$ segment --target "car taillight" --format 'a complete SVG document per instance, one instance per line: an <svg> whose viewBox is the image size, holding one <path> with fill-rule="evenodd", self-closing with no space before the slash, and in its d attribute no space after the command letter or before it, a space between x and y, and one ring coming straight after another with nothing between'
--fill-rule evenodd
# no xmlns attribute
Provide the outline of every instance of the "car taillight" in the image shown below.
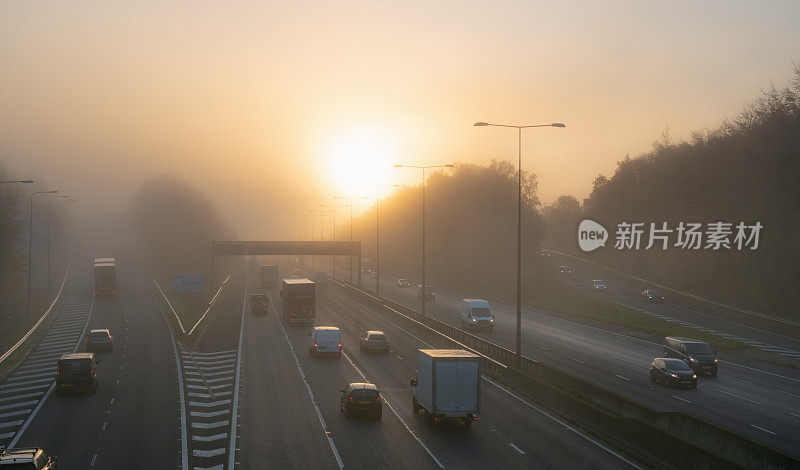
<svg viewBox="0 0 800 470"><path fill-rule="evenodd" d="M479 418L475 416L474 418L473 416L473 421L477 421L478 419Z"/></svg>
<svg viewBox="0 0 800 470"><path fill-rule="evenodd" d="M93 373L93 369L90 369L89 372L90 374Z"/></svg>
<svg viewBox="0 0 800 470"><path fill-rule="evenodd" d="M379 396L375 399L378 401L380 401L380 396Z"/></svg>
<svg viewBox="0 0 800 470"><path fill-rule="evenodd" d="M57 371L57 375L60 375L61 373L61 371Z"/></svg>
<svg viewBox="0 0 800 470"><path fill-rule="evenodd" d="M353 399L353 397L349 397L349 400L352 401Z"/></svg>
<svg viewBox="0 0 800 470"><path fill-rule="evenodd" d="M367 339L364 341L368 343L371 341L368 339Z"/></svg>
<svg viewBox="0 0 800 470"><path fill-rule="evenodd" d="M388 343L388 339L383 342Z"/></svg>

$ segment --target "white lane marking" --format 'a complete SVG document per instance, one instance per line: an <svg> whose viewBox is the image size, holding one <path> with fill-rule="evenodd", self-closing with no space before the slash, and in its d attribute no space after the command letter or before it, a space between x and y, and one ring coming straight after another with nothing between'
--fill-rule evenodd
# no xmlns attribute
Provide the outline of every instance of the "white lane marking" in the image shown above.
<svg viewBox="0 0 800 470"><path fill-rule="evenodd" d="M344 470L344 465L340 455L336 447L330 432L328 432L326 424L314 397L296 354L293 346L286 332L271 296L269 296L269 302L271 307L282 331L291 353L295 361L296 366L306 386L307 391L318 416L321 425L338 465L340 470ZM243 317L246 316L243 312Z"/></svg>
<svg viewBox="0 0 800 470"><path fill-rule="evenodd" d="M113 405L115 401L115 397L114 399L113 396L110 402L111 405Z"/></svg>
<svg viewBox="0 0 800 470"><path fill-rule="evenodd" d="M212 412L208 412L190 411L190 417L208 418L220 416L230 414L232 410L226 409L222 409L224 410L220 410Z"/></svg>
<svg viewBox="0 0 800 470"><path fill-rule="evenodd" d="M177 375L179 395L180 420L181 440L181 470L189 470L188 459L187 422L185 410L185 402L183 380L181 369L181 360L177 348L174 336L172 332L172 328L161 308L161 304L147 282L142 278L142 282L147 286L155 302L159 307L158 309L164 322L170 337L177 369Z"/></svg>
<svg viewBox="0 0 800 470"><path fill-rule="evenodd" d="M224 421L219 421L210 423L192 422L191 425L192 428L205 429L211 429L221 427L226 427L230 423L229 419ZM188 454L187 457L188 459Z"/></svg>
<svg viewBox="0 0 800 470"><path fill-rule="evenodd" d="M775 389L775 391L788 395L795 397L800 397L800 395L795 394L781 390L777 389Z"/></svg>
<svg viewBox="0 0 800 470"><path fill-rule="evenodd" d="M15 416L26 415L30 413L31 409L24 409L26 410L21 410L10 412L4 413L0 413L0 418L3 418Z"/></svg>
<svg viewBox="0 0 800 470"><path fill-rule="evenodd" d="M15 420L17 421L4 422L0 422L0 428L17 426L23 423L25 421L23 420Z"/></svg>
<svg viewBox="0 0 800 470"><path fill-rule="evenodd" d="M199 457L206 458L214 457L225 454L225 448L216 448L218 449L206 450L200 450L194 449L191 454L195 457ZM234 434L236 433L231 433Z"/></svg>
<svg viewBox="0 0 800 470"><path fill-rule="evenodd" d="M197 356L218 356L228 354L236 355L238 350L223 350L225 351L203 352L193 352L192 355ZM181 352L185 357L191 355L187 352Z"/></svg>
<svg viewBox="0 0 800 470"><path fill-rule="evenodd" d="M194 406L199 407L212 407L230 404L232 400L228 399L224 399L226 400L222 400L211 402L202 402L190 401L189 404L190 407Z"/></svg>
<svg viewBox="0 0 800 470"><path fill-rule="evenodd" d="M243 299L241 311L241 317L239 339L236 360L236 370L234 386L233 401L231 408L231 414L232 418L231 431L228 460L228 468L233 470L235 463L236 440L237 436L238 407L240 387L241 359L244 327L246 315L247 289L248 289L247 278L245 278L245 282ZM207 382L218 382L225 379L211 379Z"/></svg>
<svg viewBox="0 0 800 470"><path fill-rule="evenodd" d="M674 396L672 397L677 399L691 404L692 403L691 401L680 397L675 395L671 395Z"/></svg>
<svg viewBox="0 0 800 470"><path fill-rule="evenodd" d="M549 350L551 349L547 348L541 346L537 346L538 348L546 351L551 351Z"/></svg>
<svg viewBox="0 0 800 470"><path fill-rule="evenodd" d="M773 432L769 430L753 424L750 425L750 426L773 435L777 436L777 433Z"/></svg>
<svg viewBox="0 0 800 470"><path fill-rule="evenodd" d="M105 422L104 423L102 427L102 431L105 431L107 427L108 422L107 421Z"/></svg>
<svg viewBox="0 0 800 470"><path fill-rule="evenodd" d="M527 454L525 452L513 443L509 443L510 446L515 450L521 454L523 455Z"/></svg>
<svg viewBox="0 0 800 470"><path fill-rule="evenodd" d="M26 398L37 397L43 394L43 392L38 392L36 393L32 393L19 395L15 395L7 397L0 398L0 404L4 401L11 401Z"/></svg>
<svg viewBox="0 0 800 470"><path fill-rule="evenodd" d="M583 364L584 364L584 362L580 360L576 359L573 358L572 360L578 363Z"/></svg>
<svg viewBox="0 0 800 470"><path fill-rule="evenodd" d="M761 405L763 404L757 401L738 395L716 388L713 389L716 390L716 391L730 395L741 399L750 402Z"/></svg>
<svg viewBox="0 0 800 470"><path fill-rule="evenodd" d="M628 381L632 380L628 378L620 375L619 374L615 374L615 376L621 379Z"/></svg>
<svg viewBox="0 0 800 470"><path fill-rule="evenodd" d="M192 440L194 441L205 442L209 442L217 440L225 439L229 436L228 435L227 433L220 433L222 434L218 434L210 436L202 436L196 435L192 436Z"/></svg>
<svg viewBox="0 0 800 470"><path fill-rule="evenodd" d="M800 418L800 414L799 416L798 414L791 412L788 413L798 418Z"/></svg>
<svg viewBox="0 0 800 470"><path fill-rule="evenodd" d="M32 405L37 403L37 400L33 400L31 401L27 401L19 402L8 405L4 405L0 406L0 411L27 406Z"/></svg>
<svg viewBox="0 0 800 470"><path fill-rule="evenodd" d="M386 398L384 394L380 393L384 402L404 426L409 433L423 448L439 467L439 468L444 469L443 465L427 446L424 443L413 431L396 411ZM370 382L367 378L359 368L358 368L347 354L343 352L343 355L364 381Z"/></svg>
<svg viewBox="0 0 800 470"><path fill-rule="evenodd" d="M97 456L97 454L95 453L92 458L91 461L90 466L92 466L92 468L95 464Z"/></svg>
<svg viewBox="0 0 800 470"><path fill-rule="evenodd" d="M403 359L400 355L396 355L397 358L401 360Z"/></svg>
<svg viewBox="0 0 800 470"><path fill-rule="evenodd" d="M483 380L487 381L522 403L535 410L552 420L560 424L569 430L621 460L632 467L640 470L644 469L637 465L611 449L574 428L570 426L565 422L561 420L521 398L509 390L483 375ZM362 307L365 311L369 312L401 330L410 336L416 339L429 347L433 347L432 345L380 315L346 294L342 294L354 303Z"/></svg>

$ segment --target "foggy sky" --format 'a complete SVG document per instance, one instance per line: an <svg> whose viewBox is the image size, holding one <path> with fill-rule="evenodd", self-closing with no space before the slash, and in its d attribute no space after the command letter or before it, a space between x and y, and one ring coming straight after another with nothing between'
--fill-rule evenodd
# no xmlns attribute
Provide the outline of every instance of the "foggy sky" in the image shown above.
<svg viewBox="0 0 800 470"><path fill-rule="evenodd" d="M565 122L568 128L532 130L524 134L524 167L540 175L541 200L548 202L565 193L585 198L597 173L611 174L621 158L647 151L667 126L674 139L687 139L692 131L715 127L772 84L782 87L791 76L793 62L800 62L800 2L569 2L405 2L230 2L11 2L0 2L0 161L19 177L35 177L81 201L80 210L90 214L121 213L142 179L168 172L184 178L204 191L244 238L286 238L298 213L316 208L335 194L371 192L349 187L331 176L331 148L340 137L362 127L380 129L398 163L488 162L491 158L516 160L516 137L513 130L471 127L477 120L513 124ZM419 173L393 169L387 183L418 184Z"/></svg>

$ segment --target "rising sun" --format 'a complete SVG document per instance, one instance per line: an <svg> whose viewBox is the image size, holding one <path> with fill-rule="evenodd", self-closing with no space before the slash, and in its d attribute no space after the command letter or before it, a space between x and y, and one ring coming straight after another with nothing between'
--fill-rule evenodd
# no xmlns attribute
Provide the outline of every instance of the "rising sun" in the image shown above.
<svg viewBox="0 0 800 470"><path fill-rule="evenodd" d="M343 191L352 191L371 186L386 184L390 176L391 170L396 158L394 141L386 131L372 127L362 127L349 130L338 135L331 143L327 155L329 174L335 184Z"/></svg>

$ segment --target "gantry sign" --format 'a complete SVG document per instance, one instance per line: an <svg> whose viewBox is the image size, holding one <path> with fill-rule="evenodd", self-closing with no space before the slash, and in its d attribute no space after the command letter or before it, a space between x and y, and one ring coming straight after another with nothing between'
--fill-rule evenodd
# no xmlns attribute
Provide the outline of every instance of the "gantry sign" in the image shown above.
<svg viewBox="0 0 800 470"><path fill-rule="evenodd" d="M272 255L322 255L353 256L357 257L358 284L361 283L361 241L345 242L319 241L213 241L209 243L208 260L210 264L210 271L213 280L214 258L218 256Z"/></svg>

